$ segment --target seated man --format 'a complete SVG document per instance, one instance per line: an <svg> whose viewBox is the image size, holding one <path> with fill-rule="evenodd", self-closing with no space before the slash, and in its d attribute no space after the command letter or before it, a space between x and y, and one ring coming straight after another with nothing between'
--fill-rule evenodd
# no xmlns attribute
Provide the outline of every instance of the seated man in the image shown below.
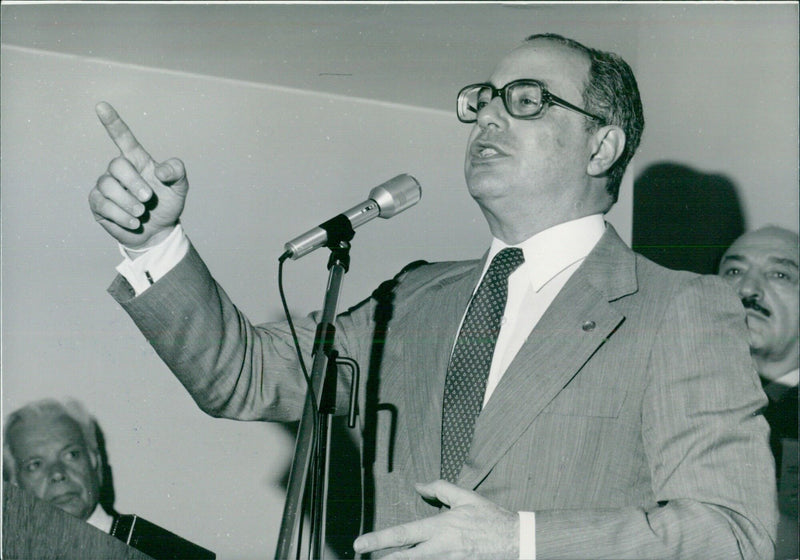
<svg viewBox="0 0 800 560"><path fill-rule="evenodd" d="M76 401L60 402L49 398L31 403L9 415L6 421L4 436L4 478L70 514L86 521L104 532L110 533L114 518L100 506L99 501L103 471L95 422L80 403Z"/></svg>
<svg viewBox="0 0 800 560"><path fill-rule="evenodd" d="M28 404L7 416L4 428L3 457L3 478L47 502L142 551L154 558L187 559L216 558L213 553L147 521L134 515L119 515L109 506L107 512L100 504L104 462L100 449L97 423L77 400L61 401L53 399L42 399Z"/></svg>
<svg viewBox="0 0 800 560"><path fill-rule="evenodd" d="M746 310L751 352L756 370L761 378L769 403L764 413L771 427L770 443L776 460L780 513L777 558L798 558L798 482L797 478L798 402L798 380L800 369L800 276L798 252L800 241L798 234L782 228L771 226L741 235L728 249L721 260L719 274L729 282L741 299Z"/></svg>

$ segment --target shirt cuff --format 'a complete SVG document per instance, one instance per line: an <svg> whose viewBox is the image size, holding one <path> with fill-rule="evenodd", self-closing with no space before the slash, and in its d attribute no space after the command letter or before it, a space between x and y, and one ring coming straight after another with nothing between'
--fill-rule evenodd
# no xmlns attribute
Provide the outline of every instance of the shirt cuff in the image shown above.
<svg viewBox="0 0 800 560"><path fill-rule="evenodd" d="M519 525L520 536L519 545L519 560L536 560L535 518L535 512L518 512L520 524Z"/></svg>
<svg viewBox="0 0 800 560"><path fill-rule="evenodd" d="M125 278L138 296L165 275L181 261L188 251L189 247L189 240L179 223L163 241L156 245L142 250L127 249L120 244L119 249L124 259L116 268L117 272ZM135 254L135 258L131 259L129 254Z"/></svg>

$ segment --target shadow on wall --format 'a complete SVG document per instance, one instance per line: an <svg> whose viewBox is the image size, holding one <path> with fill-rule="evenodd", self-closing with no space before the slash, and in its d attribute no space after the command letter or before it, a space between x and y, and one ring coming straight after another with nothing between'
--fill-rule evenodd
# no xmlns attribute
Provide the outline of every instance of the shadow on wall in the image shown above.
<svg viewBox="0 0 800 560"><path fill-rule="evenodd" d="M100 488L99 502L102 508L110 515L114 516L118 515L114 507L115 498L115 494L112 468L110 464L107 452L104 433L97 422L94 422L98 441L98 449L102 466L102 480Z"/></svg>
<svg viewBox="0 0 800 560"><path fill-rule="evenodd" d="M632 243L634 250L667 268L692 271L703 274L715 274L720 258L729 245L745 231L745 221L735 185L723 175L702 173L682 164L670 162L660 162L647 167L634 182L633 223Z"/></svg>
<svg viewBox="0 0 800 560"><path fill-rule="evenodd" d="M330 550L340 559L355 558L352 544L362 528L365 533L374 530L374 472L377 454L379 423L385 426L388 439L383 444L381 463L388 472L393 472L395 467L394 460L398 418L397 408L393 403L381 402L379 389L384 348L388 335L394 308L394 289L401 274L428 263L419 259L407 265L392 279L383 282L373 293L371 297L376 303L374 314L374 328L366 382L364 386L364 410L359 411L364 429L360 439L363 453L359 452L359 438L348 428L346 416L336 416L331 423L331 458L329 464L328 510L326 517L326 542ZM296 439L298 423L283 425ZM280 481L284 489L288 488L289 470Z"/></svg>
<svg viewBox="0 0 800 560"><path fill-rule="evenodd" d="M346 423L347 417L337 416L331 421L331 456L329 464L329 488L327 500L326 533L326 544L332 559L351 559L356 556L351 544L359 534L362 516L361 503L362 490L361 485L360 455L358 448ZM280 424L293 438L297 437L299 422ZM280 477L280 485L285 491L288 487L291 464Z"/></svg>

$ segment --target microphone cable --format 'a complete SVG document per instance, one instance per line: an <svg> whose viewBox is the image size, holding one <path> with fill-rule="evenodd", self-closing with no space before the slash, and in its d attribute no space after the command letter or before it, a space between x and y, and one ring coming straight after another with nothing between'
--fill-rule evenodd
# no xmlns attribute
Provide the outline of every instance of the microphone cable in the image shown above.
<svg viewBox="0 0 800 560"><path fill-rule="evenodd" d="M317 431L318 413L317 398L305 363L299 341L293 321L288 308L287 300L285 296L283 281L283 269L285 261L289 256L287 251L279 258L278 281L278 286L281 302L284 312L291 334L302 373L306 383L312 403L314 415L314 430Z"/></svg>

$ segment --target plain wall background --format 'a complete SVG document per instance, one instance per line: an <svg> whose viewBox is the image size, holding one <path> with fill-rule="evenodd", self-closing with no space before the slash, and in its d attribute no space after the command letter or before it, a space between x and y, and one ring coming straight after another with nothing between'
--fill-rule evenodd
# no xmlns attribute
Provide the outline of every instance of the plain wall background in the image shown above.
<svg viewBox="0 0 800 560"><path fill-rule="evenodd" d="M488 229L463 185L462 160L468 130L448 111L299 90L102 60L102 51L91 57L2 43L1 145L2 149L2 413L44 396L78 396L94 412L105 433L120 511L136 513L216 552L221 560L269 557L274 552L284 500L279 482L291 460L293 441L280 426L213 419L202 414L105 290L120 259L113 243L91 217L85 197L116 151L94 115L93 104L102 99L112 102L156 160L179 155L187 165L191 187L183 224L220 283L254 322L278 318L277 259L285 241L363 199L371 187L403 171L414 175L424 187L421 204L389 221L374 222L357 231L342 302L351 305L412 259L478 258L488 244ZM550 7L549 19L518 22L528 32L555 30L600 47L621 50L637 74L648 121L643 143L611 221L630 239L631 176L655 162L672 161L729 177L739 191L749 229L772 222L797 230L798 202L797 5L778 5L756 11L676 7L629 19L598 8ZM320 306L327 274L324 250L285 266L287 293L292 311L303 314ZM3 6L3 30L25 31L25 11L35 7ZM490 58L495 61L523 35L497 30ZM402 79L410 84L438 79L404 66ZM453 27L462 26L472 18L464 6L454 8ZM157 40L145 25L133 27L140 41ZM474 82L491 73L491 66L474 69ZM49 30L67 35L81 32L80 26ZM610 38L603 44L589 39L606 31ZM626 42L618 49L619 29L625 29ZM331 42L330 48L350 49L352 44ZM429 6L416 6L422 20Z"/></svg>

